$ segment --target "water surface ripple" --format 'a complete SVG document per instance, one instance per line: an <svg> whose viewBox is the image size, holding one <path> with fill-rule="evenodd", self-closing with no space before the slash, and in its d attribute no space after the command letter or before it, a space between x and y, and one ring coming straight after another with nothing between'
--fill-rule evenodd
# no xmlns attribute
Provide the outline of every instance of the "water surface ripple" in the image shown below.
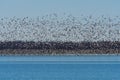
<svg viewBox="0 0 120 80"><path fill-rule="evenodd" d="M119 80L120 78L120 56L23 56L25 57L19 56L3 56L5 57L0 57L0 80Z"/></svg>

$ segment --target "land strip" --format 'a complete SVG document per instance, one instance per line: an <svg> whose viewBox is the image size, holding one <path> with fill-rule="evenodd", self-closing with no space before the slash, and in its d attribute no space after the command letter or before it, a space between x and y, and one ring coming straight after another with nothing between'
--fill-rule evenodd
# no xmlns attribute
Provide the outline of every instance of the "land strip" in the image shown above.
<svg viewBox="0 0 120 80"><path fill-rule="evenodd" d="M27 42L23 41L8 41L4 42L0 42L0 54L1 56L10 55L76 55L93 54L102 54L100 55L105 54L105 55L108 54L118 54L116 55L120 54L120 42L117 41L113 42L109 41L93 42L35 42L31 41Z"/></svg>

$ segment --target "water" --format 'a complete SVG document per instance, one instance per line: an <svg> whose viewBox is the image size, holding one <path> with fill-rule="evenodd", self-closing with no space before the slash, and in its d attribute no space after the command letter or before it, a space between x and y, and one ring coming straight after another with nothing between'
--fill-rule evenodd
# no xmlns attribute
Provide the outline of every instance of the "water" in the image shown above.
<svg viewBox="0 0 120 80"><path fill-rule="evenodd" d="M34 56L22 57L18 56L14 57L12 56L9 56L5 57L0 57L0 80L119 80L120 78L120 56L60 56L62 57L56 56Z"/></svg>

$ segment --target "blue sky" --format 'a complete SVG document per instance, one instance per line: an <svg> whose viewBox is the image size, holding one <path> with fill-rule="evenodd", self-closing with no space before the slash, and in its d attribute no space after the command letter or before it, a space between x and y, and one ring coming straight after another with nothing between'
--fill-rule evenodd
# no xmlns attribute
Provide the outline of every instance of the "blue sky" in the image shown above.
<svg viewBox="0 0 120 80"><path fill-rule="evenodd" d="M85 15L106 15L115 16L120 15L120 0L0 0L0 17L6 17L19 16L17 17L29 16L33 17L49 14L56 13L61 14L65 13L67 14L71 14L75 16L78 16L82 14Z"/></svg>

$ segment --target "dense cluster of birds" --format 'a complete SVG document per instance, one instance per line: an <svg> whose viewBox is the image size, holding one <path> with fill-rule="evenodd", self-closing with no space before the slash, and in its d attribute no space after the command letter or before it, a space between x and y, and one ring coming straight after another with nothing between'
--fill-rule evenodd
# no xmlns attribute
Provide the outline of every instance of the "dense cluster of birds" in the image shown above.
<svg viewBox="0 0 120 80"><path fill-rule="evenodd" d="M66 42L70 41L75 42L88 41L86 42L97 41L120 41L120 18L119 16L113 17L99 16L101 17L85 16L75 17L71 15L66 15L60 16L56 14L49 14L51 15L47 15L40 17L33 18L27 17L21 18L15 17L11 18L7 18L5 17L0 19L0 41L39 41L43 42L47 41L48 42L53 41L62 42Z"/></svg>

